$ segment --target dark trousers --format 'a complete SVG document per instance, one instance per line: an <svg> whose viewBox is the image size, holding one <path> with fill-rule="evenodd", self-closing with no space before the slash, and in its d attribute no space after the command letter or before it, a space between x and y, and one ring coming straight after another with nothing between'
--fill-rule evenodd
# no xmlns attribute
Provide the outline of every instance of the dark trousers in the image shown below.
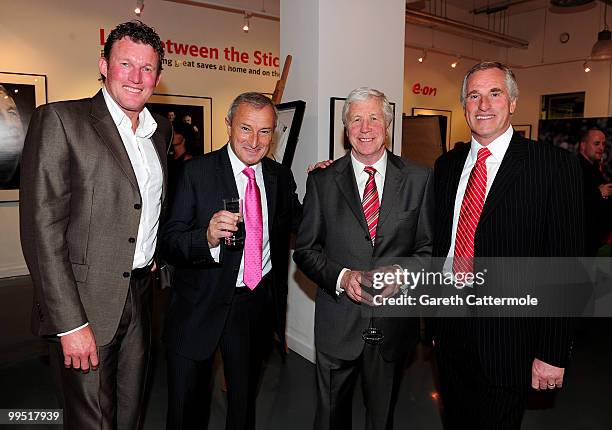
<svg viewBox="0 0 612 430"><path fill-rule="evenodd" d="M479 364L478 352L475 347L468 342L457 341L450 345L436 345L436 356L440 379L440 391L442 403L442 417L445 430L462 430L467 429L490 430L516 430L520 429L526 403L528 386L497 386L488 381Z"/></svg>
<svg viewBox="0 0 612 430"><path fill-rule="evenodd" d="M132 276L126 301L116 334L109 344L97 347L99 366L98 370L84 373L79 370L64 367L61 345L59 341L50 342L50 362L55 374L58 399L64 411L64 428L77 430L90 429L115 429L136 430L139 425L151 343L150 324L151 319L152 277L150 273L139 277Z"/></svg>
<svg viewBox="0 0 612 430"><path fill-rule="evenodd" d="M268 350L272 340L272 303L269 287L263 280L253 291L246 289L238 289L234 296L219 343L222 356L227 387L227 401L226 430L255 430L255 402L263 358ZM168 405L167 430L202 429L206 427L210 399L211 373L214 355L204 360L192 360L169 349L167 353L168 373Z"/></svg>
<svg viewBox="0 0 612 430"><path fill-rule="evenodd" d="M362 378L362 388L366 413L366 430L385 430L393 428L393 417L402 366L405 359L391 362L385 361L380 354L377 346L366 344L360 356L354 360L343 360L318 351L316 364L318 396L314 430L352 430L352 402L354 390L359 374Z"/></svg>

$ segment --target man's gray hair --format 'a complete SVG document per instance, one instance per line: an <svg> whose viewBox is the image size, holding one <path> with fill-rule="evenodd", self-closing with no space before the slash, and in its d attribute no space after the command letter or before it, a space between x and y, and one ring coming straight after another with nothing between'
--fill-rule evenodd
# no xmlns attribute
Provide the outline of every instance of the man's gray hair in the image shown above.
<svg viewBox="0 0 612 430"><path fill-rule="evenodd" d="M239 105L244 103L249 105L259 110L267 106L272 107L274 114L274 127L276 127L278 117L278 113L276 107L270 98L261 93L255 92L246 92L239 95L235 98L231 104L227 114L227 118L230 124L231 124L236 111Z"/></svg>
<svg viewBox="0 0 612 430"><path fill-rule="evenodd" d="M352 103L358 101L365 101L371 98L377 98L381 100L387 129L392 123L394 118L393 109L388 100L383 92L367 87L360 87L350 92L344 104L342 112L342 120L345 127L347 126L348 119L347 117L351 102Z"/></svg>
<svg viewBox="0 0 612 430"><path fill-rule="evenodd" d="M465 105L467 96L467 81L471 75L479 71L494 69L498 69L505 73L505 81L508 92L509 99L513 101L517 100L519 95L519 90L515 75L509 67L499 62L482 62L473 66L464 76L460 98L461 104L465 109Z"/></svg>

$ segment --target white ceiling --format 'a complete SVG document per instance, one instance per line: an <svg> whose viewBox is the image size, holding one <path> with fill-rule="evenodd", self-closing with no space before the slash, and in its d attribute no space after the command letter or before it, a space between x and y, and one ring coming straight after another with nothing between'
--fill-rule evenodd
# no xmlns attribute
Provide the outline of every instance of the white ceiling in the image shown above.
<svg viewBox="0 0 612 430"><path fill-rule="evenodd" d="M196 3L201 3L224 6L244 10L248 12L259 12L279 17L280 15L280 0L204 0L190 0Z"/></svg>

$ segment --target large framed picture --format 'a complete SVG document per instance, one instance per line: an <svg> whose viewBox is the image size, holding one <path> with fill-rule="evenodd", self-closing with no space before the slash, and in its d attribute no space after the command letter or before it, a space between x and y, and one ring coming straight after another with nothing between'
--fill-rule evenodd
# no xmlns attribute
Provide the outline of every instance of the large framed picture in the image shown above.
<svg viewBox="0 0 612 430"><path fill-rule="evenodd" d="M298 141L306 104L303 100L288 102L276 105L278 115L278 119L272 143L269 151L268 156L286 166L290 168L292 163Z"/></svg>
<svg viewBox="0 0 612 430"><path fill-rule="evenodd" d="M19 201L19 182L21 154L28 125L33 112L36 107L47 102L47 79L45 75L4 72L0 72L0 201Z"/></svg>
<svg viewBox="0 0 612 430"><path fill-rule="evenodd" d="M153 94L146 106L148 109L169 119L172 123L181 122L189 124L193 129L195 142L191 147L192 155L200 155L212 151L212 98L204 96L196 96L165 94Z"/></svg>
<svg viewBox="0 0 612 430"><path fill-rule="evenodd" d="M446 144L446 151L449 151L451 148L451 131L452 111L448 110L433 109L427 108L422 108L416 107L412 109L412 116L435 116L439 117L439 121L441 133L443 139Z"/></svg>
<svg viewBox="0 0 612 430"><path fill-rule="evenodd" d="M351 147L342 122L342 111L346 98L334 97L330 97L330 144L329 157L334 160L343 156L344 156ZM387 138L386 146L393 152L394 148L394 124L392 123L389 127L389 134ZM395 120L395 102L390 102L393 109L393 116Z"/></svg>

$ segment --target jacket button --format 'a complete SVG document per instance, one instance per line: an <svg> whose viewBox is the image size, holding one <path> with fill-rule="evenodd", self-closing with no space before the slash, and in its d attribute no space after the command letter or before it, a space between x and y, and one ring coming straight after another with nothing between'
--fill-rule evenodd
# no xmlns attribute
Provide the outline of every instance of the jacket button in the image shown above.
<svg viewBox="0 0 612 430"><path fill-rule="evenodd" d="M131 236L128 240L129 243L135 243L136 239L132 237Z"/></svg>
<svg viewBox="0 0 612 430"><path fill-rule="evenodd" d="M135 205L134 203L134 209L139 210L143 207L142 206L140 203L136 203Z"/></svg>
<svg viewBox="0 0 612 430"><path fill-rule="evenodd" d="M130 277L130 273L128 272L123 272L123 276L124 278L128 278Z"/></svg>

